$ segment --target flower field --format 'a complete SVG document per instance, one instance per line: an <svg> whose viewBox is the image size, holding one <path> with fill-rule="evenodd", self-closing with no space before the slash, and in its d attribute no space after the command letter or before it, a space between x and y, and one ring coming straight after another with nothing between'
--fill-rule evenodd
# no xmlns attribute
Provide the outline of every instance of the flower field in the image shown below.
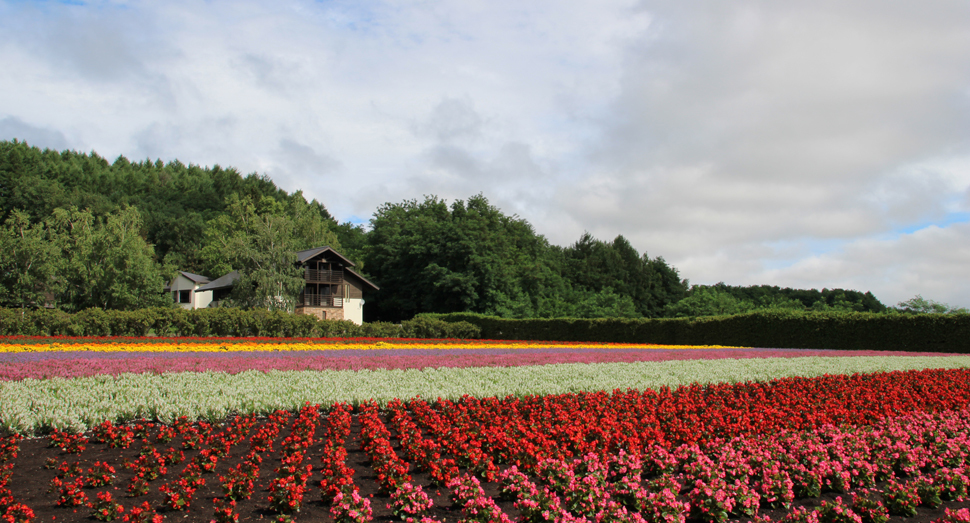
<svg viewBox="0 0 970 523"><path fill-rule="evenodd" d="M420 521L637 522L664 523L744 521L806 523L859 523L969 521L967 494L970 457L970 357L957 355L600 344L432 340L306 339L0 338L0 513L6 521Z"/></svg>

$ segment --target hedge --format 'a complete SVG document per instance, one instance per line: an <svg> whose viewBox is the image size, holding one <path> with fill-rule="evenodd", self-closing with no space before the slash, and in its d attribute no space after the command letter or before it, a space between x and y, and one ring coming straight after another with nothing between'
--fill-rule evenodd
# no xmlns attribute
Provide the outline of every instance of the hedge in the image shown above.
<svg viewBox="0 0 970 523"><path fill-rule="evenodd" d="M495 339L645 343L680 345L720 345L773 348L792 348L970 353L970 315L850 313L768 311L726 316L683 318L641 319L612 318L604 319L508 319L469 313L429 314L424 316L449 322L467 322L479 326L482 338Z"/></svg>
<svg viewBox="0 0 970 523"><path fill-rule="evenodd" d="M399 325L379 322L358 325L348 320L319 320L315 316L257 309L220 308L189 310L178 308L153 308L130 311L87 309L72 315L62 311L45 309L0 309L0 335L55 336L147 336L298 337L371 337L454 338L472 339L480 337L480 329L471 323L419 317Z"/></svg>
<svg viewBox="0 0 970 523"><path fill-rule="evenodd" d="M555 341L580 341L685 345L724 345L753 347L970 353L970 315L787 312L783 311L758 312L729 316L664 319L635 319L619 318L597 319L507 319L470 313L422 314L399 325L377 322L359 326L348 320L319 320L314 316L257 310L222 308L191 310L176 308L156 308L131 311L88 309L72 315L58 310L0 309L0 335L71 336L203 336L338 337L477 338Z"/></svg>

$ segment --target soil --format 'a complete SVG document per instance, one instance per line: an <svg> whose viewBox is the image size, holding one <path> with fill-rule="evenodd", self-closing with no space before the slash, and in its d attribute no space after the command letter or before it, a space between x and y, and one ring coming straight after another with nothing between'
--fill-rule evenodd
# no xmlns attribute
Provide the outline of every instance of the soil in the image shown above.
<svg viewBox="0 0 970 523"><path fill-rule="evenodd" d="M185 462L170 466L166 475L151 482L150 492L145 496L127 497L126 487L134 473L123 465L135 461L144 443L138 439L127 449L111 448L103 443L88 443L85 450L76 455L50 446L50 437L21 440L8 485L16 502L25 504L34 510L36 522L55 522L95 521L87 507L56 507L57 493L49 491L58 466L63 462L78 463L85 471L97 461L106 462L116 467L116 477L111 486L83 489L89 499L94 500L99 491L108 491L128 511L146 501L166 520L190 523L211 521L214 516L213 499L224 496L218 477L240 463L249 446L247 441L236 445L228 455L219 460L215 472L203 474L207 483L197 491L188 510L178 511L163 508L164 494L158 490L159 485L177 479L179 471L201 450L184 450ZM346 442L348 453L347 465L355 470L354 481L363 496L370 499L375 521L399 521L387 507L390 498L379 491L374 471L360 445L360 426L355 415L351 435ZM270 452L263 455L259 481L251 499L239 501L236 507L240 522L272 521L277 515L268 508L268 485L280 463L279 452ZM415 470L412 465L411 473L414 483L422 486L436 504L427 514L441 521L456 522L462 517L460 509L452 506L447 488L434 486L427 474ZM333 522L329 505L320 500L319 475L314 471L302 509L292 515L295 521ZM889 523L927 523L942 517L946 508L955 509L970 507L970 501L947 503L935 509L920 507L917 516L910 518L892 517ZM482 486L511 520L516 521L520 514L512 502L499 499L498 483L482 481ZM323 450L322 445L314 444L307 453L304 463L318 468ZM157 428L152 428L150 440L161 453L171 447L181 450L181 437L166 444L157 443L154 438ZM826 493L820 498L801 501L801 505L811 509L823 500L835 500L836 494ZM769 515L774 522L780 520L788 511L762 509L760 514ZM391 440L400 457L405 458L396 440ZM285 428L276 441L275 449L288 432ZM318 428L316 439L322 437L322 429Z"/></svg>

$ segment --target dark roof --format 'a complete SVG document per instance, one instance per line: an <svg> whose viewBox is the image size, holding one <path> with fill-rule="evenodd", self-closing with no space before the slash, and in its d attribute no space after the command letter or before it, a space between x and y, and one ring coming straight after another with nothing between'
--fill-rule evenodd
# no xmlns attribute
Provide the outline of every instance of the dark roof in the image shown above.
<svg viewBox="0 0 970 523"><path fill-rule="evenodd" d="M375 290L379 290L379 287L362 276L349 268L345 268L344 271L349 273L353 275L358 278L366 284L370 286Z"/></svg>
<svg viewBox="0 0 970 523"><path fill-rule="evenodd" d="M230 288L233 286L234 282L238 280L240 276L238 271L233 271L211 282L196 289L197 292Z"/></svg>
<svg viewBox="0 0 970 523"><path fill-rule="evenodd" d="M209 283L210 279L209 277L191 273L183 271L180 271L180 274L184 276L190 280L196 283L203 284Z"/></svg>
<svg viewBox="0 0 970 523"><path fill-rule="evenodd" d="M303 263L321 254L326 252L335 256L341 260L346 266L344 270L360 280L374 290L379 290L379 287L351 269L355 264L328 246L324 246L297 252L298 262ZM236 281L240 278L239 271L234 271L223 276L196 289L197 292L231 288ZM182 273L189 277L189 273Z"/></svg>
<svg viewBox="0 0 970 523"><path fill-rule="evenodd" d="M300 263L304 263L308 260L317 256L320 254L328 251L340 259L346 266L351 267L355 266L355 264L328 246L322 246L297 252L298 262Z"/></svg>

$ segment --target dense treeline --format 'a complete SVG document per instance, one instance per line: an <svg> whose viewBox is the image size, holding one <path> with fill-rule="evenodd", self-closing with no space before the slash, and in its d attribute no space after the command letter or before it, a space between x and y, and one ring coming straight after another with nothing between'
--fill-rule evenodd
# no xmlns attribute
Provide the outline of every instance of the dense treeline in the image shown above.
<svg viewBox="0 0 970 523"><path fill-rule="evenodd" d="M610 243L596 240L585 234L576 244L566 248L551 245L524 220L503 214L479 195L449 205L435 197L381 206L374 214L364 247L366 268L382 288L376 297L376 318L395 321L423 312L472 312L508 317L657 317L663 314L664 307L679 300L687 290L687 283L662 259L640 255L621 235Z"/></svg>
<svg viewBox="0 0 970 523"><path fill-rule="evenodd" d="M863 293L855 290L831 289L815 290L795 289L764 285L741 287L719 283L712 286L694 285L688 292L685 298L674 304L667 307L665 315L671 317L689 317L739 314L757 310L787 310L804 311L887 312L888 308L869 292Z"/></svg>
<svg viewBox="0 0 970 523"><path fill-rule="evenodd" d="M282 286L291 293L303 286L293 273L294 251L324 244L340 249L333 219L320 202L307 202L299 191L288 195L265 176L241 176L236 170L154 161L131 162L122 156L111 163L94 153L42 150L17 141L0 143L0 260L0 305L8 307L52 306L69 312L91 307L106 309L129 309L157 306L172 302L160 291L179 269L216 278L234 269L242 269L246 275L236 299L243 304L269 303L252 290L261 283L264 290Z"/></svg>
<svg viewBox="0 0 970 523"><path fill-rule="evenodd" d="M290 308L303 283L294 263L297 250L328 244L355 262L360 271L382 288L367 300L364 319L398 322L421 313L470 312L511 318L594 317L648 318L737 313L765 309L880 311L886 307L869 293L839 290L807 291L771 287L691 286L665 259L638 252L623 236L605 242L586 234L568 247L552 245L520 217L504 215L481 194L449 204L435 196L381 205L374 214L369 227L336 222L321 202L306 200L300 191L288 194L265 176L240 174L236 169L146 160L135 163L121 156L111 162L94 153L42 150L16 141L0 143L0 306L12 308L52 307L67 311L156 307L172 301L160 291L179 269L216 278L236 269L244 276L234 289L234 303L247 308Z"/></svg>

